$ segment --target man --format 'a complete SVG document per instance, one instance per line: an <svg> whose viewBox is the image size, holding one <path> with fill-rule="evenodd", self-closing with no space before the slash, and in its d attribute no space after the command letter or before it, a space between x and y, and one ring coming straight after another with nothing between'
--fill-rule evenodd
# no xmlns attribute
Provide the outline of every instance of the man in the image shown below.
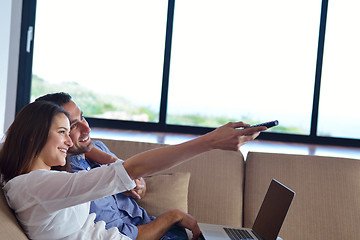
<svg viewBox="0 0 360 240"><path fill-rule="evenodd" d="M196 221L189 215L178 210L171 210L156 218L148 216L145 210L140 207L133 198L141 198L145 190L143 179L137 179L138 187L127 193L121 193L111 196L93 201L90 210L91 213L96 213L96 217L95 221L105 221L106 228L117 227L120 232L133 239L140 239L144 238L149 239L160 239L164 240L169 239L187 239L187 235L184 229L175 225L181 221L181 226L185 226L193 231L197 231L198 227ZM90 131L90 127L86 121L81 110L71 98L70 94L62 93L56 93L54 94L48 94L37 99L36 101L43 100L55 103L63 107L70 114L70 127L71 129L70 136L73 142L73 146L68 151L70 163L72 171L89 170L98 167L102 164L111 163L106 160L96 159L97 163L86 158L85 154L90 154L94 146L107 153L112 154L102 142L96 141L92 142L89 135ZM259 131L265 130L265 127L261 127L255 130L251 130L251 137L247 137L251 140L257 136Z"/></svg>

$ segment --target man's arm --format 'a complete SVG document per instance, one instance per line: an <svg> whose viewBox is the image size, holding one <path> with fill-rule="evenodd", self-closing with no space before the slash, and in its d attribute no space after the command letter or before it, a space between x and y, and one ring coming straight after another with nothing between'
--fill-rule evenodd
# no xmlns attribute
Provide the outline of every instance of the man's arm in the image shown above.
<svg viewBox="0 0 360 240"><path fill-rule="evenodd" d="M118 160L117 158L110 154L105 152L100 149L96 147L93 147L91 151L86 153L85 156L91 160L100 164L109 164L114 162Z"/></svg>
<svg viewBox="0 0 360 240"><path fill-rule="evenodd" d="M137 240L158 240L167 233L174 224L184 228L188 229L192 232L193 236L193 240L197 240L200 235L200 230L196 220L188 214L177 209L169 211L153 220L153 221L147 224L137 226L138 228L138 233Z"/></svg>

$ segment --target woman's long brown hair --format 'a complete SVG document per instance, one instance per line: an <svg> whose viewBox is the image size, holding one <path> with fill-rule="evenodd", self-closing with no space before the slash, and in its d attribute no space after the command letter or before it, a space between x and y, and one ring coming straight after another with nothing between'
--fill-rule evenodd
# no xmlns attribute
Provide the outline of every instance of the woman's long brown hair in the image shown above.
<svg viewBox="0 0 360 240"><path fill-rule="evenodd" d="M39 154L46 143L53 118L60 113L64 114L68 116L67 112L61 107L52 103L44 101L40 101L27 104L18 114L6 134L6 138L0 153L0 170L4 181L7 181L19 175L29 172L33 162Z"/></svg>

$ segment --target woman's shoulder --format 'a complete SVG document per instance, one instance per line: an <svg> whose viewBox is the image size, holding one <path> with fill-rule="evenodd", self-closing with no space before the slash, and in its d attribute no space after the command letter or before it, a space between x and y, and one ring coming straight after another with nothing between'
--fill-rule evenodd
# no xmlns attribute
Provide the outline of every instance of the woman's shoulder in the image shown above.
<svg viewBox="0 0 360 240"><path fill-rule="evenodd" d="M38 169L25 174L22 174L13 178L8 181L3 183L3 189L6 190L12 186L27 185L27 183L31 183L31 185L35 185L39 183L39 182L43 182L48 176L59 175L67 174L67 172L56 171L52 170Z"/></svg>
<svg viewBox="0 0 360 240"><path fill-rule="evenodd" d="M10 180L4 184L3 189L5 194L12 204L10 205L16 208L20 206L24 202L32 202L29 200L38 195L40 200L42 195L46 195L47 193L52 191L60 185L64 183L63 182L60 176L66 174L69 174L65 172L56 171L52 171L40 169L29 172L31 173L22 174ZM55 174L60 177L54 177ZM15 204L20 203L17 205Z"/></svg>

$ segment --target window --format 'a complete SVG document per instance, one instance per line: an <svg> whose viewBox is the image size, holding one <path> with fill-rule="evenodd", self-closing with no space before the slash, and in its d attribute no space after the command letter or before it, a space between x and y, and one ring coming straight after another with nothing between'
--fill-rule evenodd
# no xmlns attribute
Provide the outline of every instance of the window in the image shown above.
<svg viewBox="0 0 360 240"><path fill-rule="evenodd" d="M359 138L360 134L358 126L360 122L360 113L358 105L360 103L359 90L360 70L359 72L360 60L360 34L358 30L360 21L360 17L357 13L360 8L360 2L351 0L344 0L340 1L331 1L328 12L323 66L321 88L319 114L318 135L322 136L352 138Z"/></svg>
<svg viewBox="0 0 360 240"><path fill-rule="evenodd" d="M55 1L37 0L36 19L34 42L34 54L33 59L31 100L46 93L61 91L69 92L80 105L86 115L90 117L153 122L158 122L162 79L167 13L167 0L149 1L145 0L129 1L108 0L104 1L72 0L61 0Z"/></svg>
<svg viewBox="0 0 360 240"><path fill-rule="evenodd" d="M176 1L169 86L168 117L168 124L190 124L182 118L171 117L181 114L188 116L197 116L190 125L197 125L197 120L202 116L206 121L198 123L210 127L216 127L230 120L240 119L252 123L278 119L282 126L271 130L299 134L310 134L310 130L318 39L321 8L321 1L308 0L303 2L283 0L269 1L265 0L249 1L227 0L223 1L193 0ZM304 12L308 13L304 19ZM220 122L210 120L219 119Z"/></svg>
<svg viewBox="0 0 360 240"><path fill-rule="evenodd" d="M226 122L240 120L250 123L256 123L278 119L281 125L261 135L262 139L334 144L339 145L359 145L358 134L354 128L360 114L347 106L356 101L356 79L360 76L356 70L359 37L352 30L357 27L358 17L345 11L345 6L352 5L352 12L360 8L351 0L330 2L328 15L328 0L306 0L301 2L292 0L256 1L232 0L181 0L138 1L108 0L104 1L70 0L49 3L45 0L33 0L25 3L36 9L36 21L23 18L22 45L26 44L26 35L30 26L34 26L34 40L31 64L25 61L20 66L19 73L28 72L19 78L18 106L22 106L42 94L61 91L69 92L80 106L92 126L161 131L204 133ZM348 126L335 127L330 121L345 122ZM339 87L339 79L347 85ZM32 8L23 7L23 14ZM20 58L26 58L23 49ZM325 27L327 35L324 49ZM29 14L35 16L35 10Z"/></svg>

